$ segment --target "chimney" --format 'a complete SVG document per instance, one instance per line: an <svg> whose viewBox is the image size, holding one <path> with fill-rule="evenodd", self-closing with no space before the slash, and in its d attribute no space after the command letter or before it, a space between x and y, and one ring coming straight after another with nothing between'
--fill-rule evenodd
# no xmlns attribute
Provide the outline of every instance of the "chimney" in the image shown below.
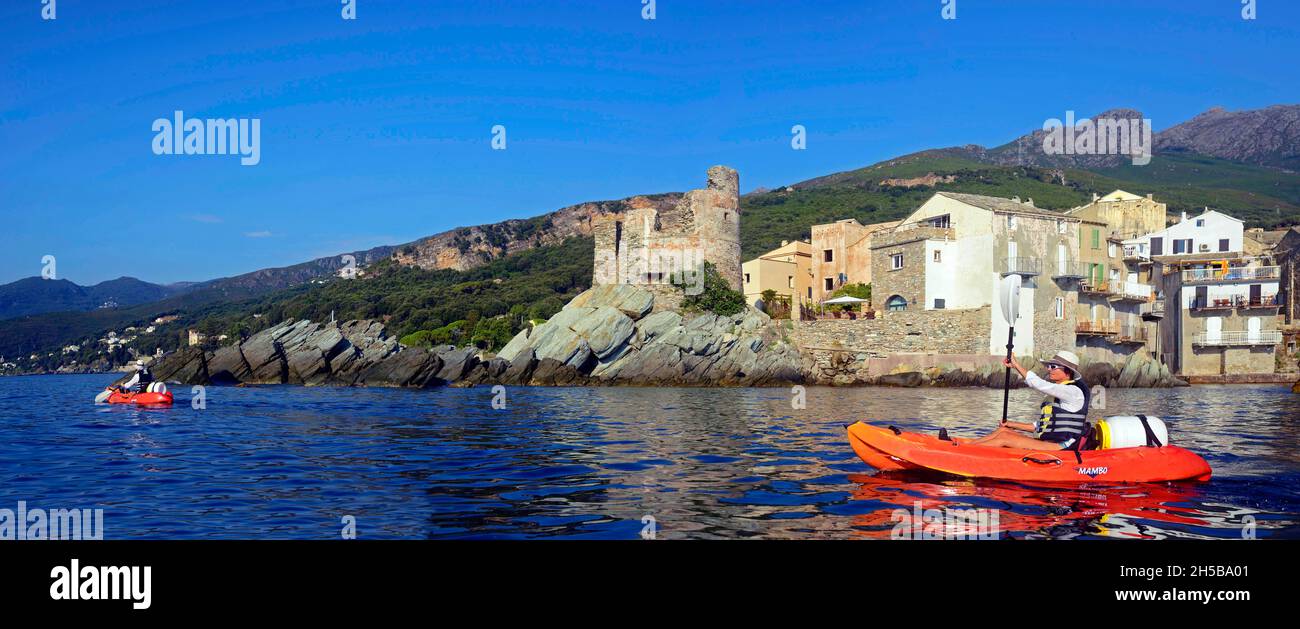
<svg viewBox="0 0 1300 629"><path fill-rule="evenodd" d="M1018 196L1013 196L1012 200L1016 203L1020 203L1021 202L1019 196L1017 195Z"/></svg>
<svg viewBox="0 0 1300 629"><path fill-rule="evenodd" d="M1034 203L1032 197L1029 197L1026 203L1029 207L1034 207Z"/></svg>
<svg viewBox="0 0 1300 629"><path fill-rule="evenodd" d="M1153 200L1153 193L1148 193L1145 197L1149 200Z"/></svg>
<svg viewBox="0 0 1300 629"><path fill-rule="evenodd" d="M1179 222L1183 222L1187 221L1188 217L1186 211L1181 212L1181 221Z"/></svg>
<svg viewBox="0 0 1300 629"><path fill-rule="evenodd" d="M781 242L781 246L783 247L789 244L789 241L787 240L782 240Z"/></svg>
<svg viewBox="0 0 1300 629"><path fill-rule="evenodd" d="M1092 200L1094 203L1099 199L1099 195L1096 192L1092 193Z"/></svg>

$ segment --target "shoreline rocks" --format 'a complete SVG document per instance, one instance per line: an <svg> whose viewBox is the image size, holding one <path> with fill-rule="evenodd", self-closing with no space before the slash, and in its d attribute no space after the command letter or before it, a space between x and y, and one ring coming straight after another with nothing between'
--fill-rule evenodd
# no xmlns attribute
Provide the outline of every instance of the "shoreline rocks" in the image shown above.
<svg viewBox="0 0 1300 629"><path fill-rule="evenodd" d="M1003 387L1004 370L994 357L983 367L940 365L923 368L900 364L888 373L868 373L866 358L842 351L817 358L788 341L790 322L774 321L753 307L731 316L655 308L656 293L631 285L599 285L579 295L548 321L517 333L494 357L473 347L402 347L379 322L363 320L332 323L289 320L210 353L192 346L165 356L151 368L156 379L189 384L295 384L309 386L375 386L425 388L442 386L511 385L562 386L780 386L785 385ZM1087 363L1083 367L1086 382L1095 385L1126 387L1187 386L1144 352L1137 352L1123 364ZM1012 387L1024 386L1019 376L1012 373Z"/></svg>

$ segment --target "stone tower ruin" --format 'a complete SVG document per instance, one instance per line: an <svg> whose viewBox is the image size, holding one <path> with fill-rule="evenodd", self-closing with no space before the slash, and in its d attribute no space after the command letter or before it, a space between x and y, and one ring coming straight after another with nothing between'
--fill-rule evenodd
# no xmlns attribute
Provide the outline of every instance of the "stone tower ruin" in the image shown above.
<svg viewBox="0 0 1300 629"><path fill-rule="evenodd" d="M592 222L595 245L594 285L615 284L658 285L668 283L671 275L683 269L698 272L706 261L711 263L735 291L742 288L741 255L739 229L740 217L738 172L725 166L714 166L707 171L707 187L687 192L671 209L660 211L648 206L636 206L620 214L603 215Z"/></svg>

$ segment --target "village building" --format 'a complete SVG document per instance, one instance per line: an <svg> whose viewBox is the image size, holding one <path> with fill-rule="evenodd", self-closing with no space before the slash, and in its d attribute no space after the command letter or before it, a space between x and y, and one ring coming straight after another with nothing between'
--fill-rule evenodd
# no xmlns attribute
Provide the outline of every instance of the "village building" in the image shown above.
<svg viewBox="0 0 1300 629"><path fill-rule="evenodd" d="M811 231L812 272L813 284L809 299L817 303L831 298L835 291L849 284L872 284L872 271L870 245L872 234L890 230L899 225L901 221L894 221L862 225L855 219L844 219L833 223L812 226Z"/></svg>
<svg viewBox="0 0 1300 629"><path fill-rule="evenodd" d="M1138 348L1145 348L1155 355L1159 354L1158 322L1161 316L1160 309L1153 305L1157 301L1150 258L1135 245L1125 245L1126 240L1164 229L1167 223L1167 207L1149 195L1142 197L1119 189L1104 196L1095 195L1089 204L1068 210L1066 214L1081 219L1079 238L1080 261L1079 316L1076 341L1082 355L1094 360L1106 360L1126 355Z"/></svg>
<svg viewBox="0 0 1300 629"><path fill-rule="evenodd" d="M1271 248L1280 270L1281 288L1279 292L1279 304L1282 317L1281 328L1283 336L1279 349L1284 352L1289 362L1294 366L1297 352L1300 351L1300 274L1300 227L1292 227L1284 231Z"/></svg>
<svg viewBox="0 0 1300 629"><path fill-rule="evenodd" d="M615 284L635 284L669 296L672 290L661 291L660 287L667 287L675 274L699 272L705 262L712 263L732 289L739 291L743 287L739 227L740 223L739 184L737 171L723 166L714 166L707 171L707 188L688 191L670 210L660 211L649 205L635 206L624 212L597 216L593 221L592 228L595 244L594 285Z"/></svg>
<svg viewBox="0 0 1300 629"><path fill-rule="evenodd" d="M887 322L892 313L910 311L981 310L981 345L992 355L1003 353L1009 327L996 304L1000 279L1013 273L1022 276L1021 310L1016 323L1016 351L1022 353L1050 352L1074 347L1078 306L1079 218L1037 208L1031 201L939 191L893 229L875 234L870 245L873 283L873 301Z"/></svg>
<svg viewBox="0 0 1300 629"><path fill-rule="evenodd" d="M742 290L748 303L756 306L762 301L761 296L764 291L771 290L780 296L784 296L792 305L812 298L811 244L807 241L783 241L780 247L742 264Z"/></svg>
<svg viewBox="0 0 1300 629"><path fill-rule="evenodd" d="M1281 284L1281 272L1268 256L1255 256L1246 254L1243 221L1209 209L1190 219L1184 212L1181 220L1165 229L1125 242L1148 252L1158 278L1164 303L1164 320L1161 327L1162 359L1178 374L1195 377L1274 373L1276 347L1282 340L1277 321L1281 303L1278 298Z"/></svg>

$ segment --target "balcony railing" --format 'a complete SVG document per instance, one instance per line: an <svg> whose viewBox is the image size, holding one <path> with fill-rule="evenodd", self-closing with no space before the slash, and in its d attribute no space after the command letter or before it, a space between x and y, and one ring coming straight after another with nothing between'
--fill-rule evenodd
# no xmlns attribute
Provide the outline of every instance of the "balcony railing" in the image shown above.
<svg viewBox="0 0 1300 629"><path fill-rule="evenodd" d="M1080 292L1085 294L1107 296L1114 294L1109 282L1103 281L1099 282L1094 279L1083 280L1080 286Z"/></svg>
<svg viewBox="0 0 1300 629"><path fill-rule="evenodd" d="M1140 260L1144 260L1149 259L1149 255L1146 246L1142 245L1125 245L1123 248L1123 258L1125 261Z"/></svg>
<svg viewBox="0 0 1300 629"><path fill-rule="evenodd" d="M1086 335L1102 335L1106 336L1119 334L1122 327L1118 321L1108 320L1085 321L1079 321L1076 326L1076 333Z"/></svg>
<svg viewBox="0 0 1300 629"><path fill-rule="evenodd" d="M1191 269L1182 271L1181 279L1184 283L1205 282L1224 282L1247 281L1276 280L1280 278L1280 267L1274 266L1267 267L1234 267L1225 269L1221 268Z"/></svg>
<svg viewBox="0 0 1300 629"><path fill-rule="evenodd" d="M1194 299L1190 307L1192 311L1230 310L1240 308L1274 308L1281 305L1275 295L1269 295L1254 299L1244 296L1239 295L1222 298Z"/></svg>
<svg viewBox="0 0 1300 629"><path fill-rule="evenodd" d="M1281 332L1276 330L1254 332L1242 331L1224 331L1217 333L1200 333L1195 335L1193 339L1193 345L1212 346L1257 345L1274 345L1281 342L1282 338Z"/></svg>
<svg viewBox="0 0 1300 629"><path fill-rule="evenodd" d="M1118 343L1126 343L1145 344L1148 337L1146 328L1144 326L1130 325L1121 325L1113 340Z"/></svg>
<svg viewBox="0 0 1300 629"><path fill-rule="evenodd" d="M1036 276L1042 273L1042 262L1040 258L1024 257L1007 257L1002 260L1001 269L1001 275L1005 277L1009 275L1014 274L1025 276Z"/></svg>
<svg viewBox="0 0 1300 629"><path fill-rule="evenodd" d="M1122 281L1124 282L1114 282L1112 291L1117 299L1136 301L1151 301L1153 298L1152 286L1135 282Z"/></svg>
<svg viewBox="0 0 1300 629"><path fill-rule="evenodd" d="M1149 302L1140 306L1140 315L1153 318L1161 318L1164 314L1164 302L1158 300Z"/></svg>
<svg viewBox="0 0 1300 629"><path fill-rule="evenodd" d="M1076 279L1081 280L1087 276L1084 268L1082 264L1076 262L1068 261L1062 262L1058 260L1054 264L1052 270L1053 274L1052 279Z"/></svg>

